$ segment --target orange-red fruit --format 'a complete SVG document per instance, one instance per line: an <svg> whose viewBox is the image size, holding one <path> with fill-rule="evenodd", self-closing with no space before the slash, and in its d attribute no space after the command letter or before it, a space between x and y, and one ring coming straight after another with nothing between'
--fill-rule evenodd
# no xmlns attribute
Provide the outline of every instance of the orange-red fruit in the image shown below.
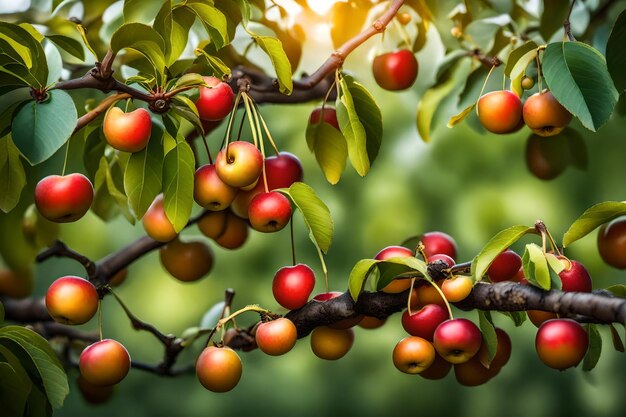
<svg viewBox="0 0 626 417"><path fill-rule="evenodd" d="M281 318L260 324L257 328L255 337L257 345L261 351L269 355L274 356L282 355L288 352L295 346L297 339L297 330L294 324L287 318L281 317Z"/></svg>
<svg viewBox="0 0 626 417"><path fill-rule="evenodd" d="M229 207L237 194L238 190L224 183L217 174L215 165L211 164L207 164L197 169L194 176L194 200L202 207L212 211L220 211Z"/></svg>
<svg viewBox="0 0 626 417"><path fill-rule="evenodd" d="M130 355L124 346L115 340L108 339L104 339L89 346L82 351L79 360L79 367L82 377L88 382L97 386L109 386L119 383L128 373L130 369L131 363Z"/></svg>
<svg viewBox="0 0 626 417"><path fill-rule="evenodd" d="M459 302L465 299L471 292L473 288L473 283L471 277L459 275L451 278L445 279L442 284L441 287L442 292L446 298L450 302Z"/></svg>
<svg viewBox="0 0 626 417"><path fill-rule="evenodd" d="M626 218L622 217L614 220L609 223L602 226L598 233L597 240L598 250L602 259L609 265L619 269L626 269Z"/></svg>
<svg viewBox="0 0 626 417"><path fill-rule="evenodd" d="M35 204L42 216L51 221L59 223L73 222L84 216L89 209L93 200L94 194L93 185L87 177L78 173L74 173L65 176L51 175L40 180L35 187L34 198Z"/></svg>
<svg viewBox="0 0 626 417"><path fill-rule="evenodd" d="M352 329L337 329L325 326L321 326L314 329L311 334L310 338L311 346L313 353L321 359L330 360L337 360L344 356L349 351L353 344L354 340L354 333Z"/></svg>
<svg viewBox="0 0 626 417"><path fill-rule="evenodd" d="M50 286L47 292L45 301L48 312L53 319L60 323L73 325L84 324L94 316L97 311L99 298L95 286L88 281L82 278L74 276L65 276L54 281Z"/></svg>
<svg viewBox="0 0 626 417"><path fill-rule="evenodd" d="M401 340L394 348L392 355L393 362L396 368L402 372L409 374L417 374L427 369L431 366L435 359L436 352L432 344L423 338L413 336L409 336Z"/></svg>
<svg viewBox="0 0 626 417"><path fill-rule="evenodd" d="M142 218L142 224L148 236L157 241L162 242L168 242L174 239L178 235L166 214L164 206L164 199L163 194L159 194L152 203Z"/></svg>
<svg viewBox="0 0 626 417"><path fill-rule="evenodd" d="M544 322L537 332L535 344L538 355L542 362L548 366L559 370L563 370L578 365L585 355L587 350L589 341L587 334L580 324L573 320L569 319L555 319Z"/></svg>
<svg viewBox="0 0 626 417"><path fill-rule="evenodd" d="M476 325L469 320L462 318L458 318L445 321L438 326L434 334L434 345L436 350L444 359L453 364L457 364L469 361L479 350L482 344L482 334Z"/></svg>
<svg viewBox="0 0 626 417"><path fill-rule="evenodd" d="M159 253L161 262L164 268L175 278L184 282L190 282L195 281L203 277L209 273L213 267L214 259L213 253L210 247L205 243L201 241L197 241L183 242L176 238L160 249Z"/></svg>
<svg viewBox="0 0 626 417"><path fill-rule="evenodd" d="M410 51L406 49L382 54L375 57L373 61L373 71L374 77L379 86L387 90L394 91L407 89L413 85L417 77L418 71L418 62L414 54Z"/></svg>
<svg viewBox="0 0 626 417"><path fill-rule="evenodd" d="M245 187L254 183L258 179L262 172L263 164L263 158L259 150L253 144L243 141L236 141L228 144L226 148L220 151L217 156L215 164L216 170L219 177L224 183L232 187L237 188Z"/></svg>
<svg viewBox="0 0 626 417"><path fill-rule="evenodd" d="M443 379L450 371L452 364L441 357L440 355L436 353L434 361L429 368L423 371L419 374L423 378L431 380L436 380Z"/></svg>
<svg viewBox="0 0 626 417"><path fill-rule="evenodd" d="M238 383L242 374L242 366L241 359L235 351L228 347L219 348L214 346L209 346L202 351L197 360L196 365L196 375L201 384L208 390L215 392L226 392L232 390Z"/></svg>
<svg viewBox="0 0 626 417"><path fill-rule="evenodd" d="M226 224L223 233L217 238L215 238L215 242L222 247L228 249L236 249L242 246L246 241L248 237L248 225L246 221L229 211L226 218Z"/></svg>
<svg viewBox="0 0 626 417"><path fill-rule="evenodd" d="M572 118L572 114L559 103L554 96L551 91L544 90L544 91L536 93L529 97L524 104L523 109L523 119L526 125L536 134L542 136L553 136L561 132L570 122Z"/></svg>
<svg viewBox="0 0 626 417"><path fill-rule="evenodd" d="M207 121L218 121L223 119L229 114L233 107L235 98L234 93L228 84L215 77L203 77L208 87L200 87L199 92L199 97L195 104L197 108L200 119Z"/></svg>
<svg viewBox="0 0 626 417"><path fill-rule="evenodd" d="M198 222L198 227L201 232L206 236L212 239L216 239L220 237L224 232L226 228L227 217L229 212L227 209L222 211L208 212L203 215Z"/></svg>
<svg viewBox="0 0 626 417"><path fill-rule="evenodd" d="M506 90L494 91L486 94L480 97L477 104L478 117L482 125L489 131L493 133L500 134L510 133L517 130L519 124L522 117L522 103L519 97L513 92Z"/></svg>
<svg viewBox="0 0 626 417"><path fill-rule="evenodd" d="M423 234L420 239L424 246L424 253L429 258L437 254L444 254L455 260L457 255L457 246L455 240L449 235L443 232L434 231L432 232L428 232Z"/></svg>
<svg viewBox="0 0 626 417"><path fill-rule="evenodd" d="M375 329L381 327L386 323L386 319L382 320L372 316L364 316L358 324L361 327L365 329Z"/></svg>
<svg viewBox="0 0 626 417"><path fill-rule="evenodd" d="M291 217L292 211L290 200L281 193L276 191L258 193L250 202L248 209L248 217L252 228L260 232L267 233L272 233L282 230L288 223Z"/></svg>
<svg viewBox="0 0 626 417"><path fill-rule="evenodd" d="M0 269L0 295L5 295L11 298L17 298L15 299L25 298L33 294L35 283L33 274L31 270L19 271Z"/></svg>
<svg viewBox="0 0 626 417"><path fill-rule="evenodd" d="M145 108L140 108L128 113L124 113L122 109L117 107L111 107L107 112L104 118L103 125L103 133L109 145L118 150L128 152L138 152L145 148L149 141L151 133L152 121L149 113Z"/></svg>
<svg viewBox="0 0 626 417"><path fill-rule="evenodd" d="M557 314L540 310L527 310L527 314L530 321L538 328L545 322L549 320L558 318Z"/></svg>
<svg viewBox="0 0 626 417"><path fill-rule="evenodd" d="M105 403L110 399L113 394L114 386L99 386L91 384L80 375L77 379L77 385L83 397L88 403L96 405Z"/></svg>

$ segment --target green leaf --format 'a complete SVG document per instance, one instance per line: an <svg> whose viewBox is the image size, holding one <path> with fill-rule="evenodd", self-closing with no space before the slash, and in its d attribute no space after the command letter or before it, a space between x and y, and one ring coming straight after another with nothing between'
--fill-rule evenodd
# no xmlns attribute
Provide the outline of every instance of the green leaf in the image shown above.
<svg viewBox="0 0 626 417"><path fill-rule="evenodd" d="M483 341L486 345L488 353L487 363L482 364L488 368L496 354L498 346L497 336L490 313L487 311L477 310L479 318L479 326L483 337Z"/></svg>
<svg viewBox="0 0 626 417"><path fill-rule="evenodd" d="M477 46L481 50L486 51L490 51L494 46L496 38L496 34L505 26L511 23L511 17L507 14L500 15L472 21L465 29L465 35L472 40L473 44Z"/></svg>
<svg viewBox="0 0 626 417"><path fill-rule="evenodd" d="M177 95L172 99L174 103L172 106L172 111L176 114L188 121L195 126L198 131L203 131L202 121L200 120L198 112L195 103L185 96L181 95Z"/></svg>
<svg viewBox="0 0 626 417"><path fill-rule="evenodd" d="M543 0L543 10L540 21L539 31L544 40L548 41L556 31L563 27L563 23L566 19L571 0Z"/></svg>
<svg viewBox="0 0 626 417"><path fill-rule="evenodd" d="M364 287L366 281L371 272L375 267L378 261L371 259L362 259L356 263L349 275L348 285L349 291L354 301L356 302L358 298Z"/></svg>
<svg viewBox="0 0 626 417"><path fill-rule="evenodd" d="M155 18L159 10L160 4L158 1L150 0L125 0L123 9L124 23L136 22L148 24Z"/></svg>
<svg viewBox="0 0 626 417"><path fill-rule="evenodd" d="M45 393L52 407L57 408L61 406L65 398L69 392L67 377L64 370L55 353L46 340L36 333L20 326L7 326L0 329L0 343L8 348L17 356L35 384L42 389Z"/></svg>
<svg viewBox="0 0 626 417"><path fill-rule="evenodd" d="M292 70L290 62L283 48L281 41L276 38L268 36L261 36L255 35L252 38L269 57L276 73L278 80L280 92L289 96L293 92Z"/></svg>
<svg viewBox="0 0 626 417"><path fill-rule="evenodd" d="M509 75L513 82L517 83L518 79L521 86L521 80L526 70L530 63L536 60L538 53L537 49L532 49L521 56L513 66Z"/></svg>
<svg viewBox="0 0 626 417"><path fill-rule="evenodd" d="M48 399L44 393L39 389L33 387L30 392L28 399L27 413L23 417L52 417L53 412L52 407Z"/></svg>
<svg viewBox="0 0 626 417"><path fill-rule="evenodd" d="M122 212L132 225L135 223L135 219L130 211L127 197L122 190L123 190L123 172L119 162L119 160L114 160L109 164L103 156L106 169L104 170L106 187L110 195L115 201Z"/></svg>
<svg viewBox="0 0 626 417"><path fill-rule="evenodd" d="M0 138L0 210L6 213L12 210L18 204L22 190L26 184L26 175L21 161L19 152L12 141L10 135Z"/></svg>
<svg viewBox="0 0 626 417"><path fill-rule="evenodd" d="M563 239L563 247L566 247L585 236L598 227L618 217L626 214L626 202L620 202L610 201L597 204L588 209L577 219L573 223L565 233Z"/></svg>
<svg viewBox="0 0 626 417"><path fill-rule="evenodd" d="M343 77L340 82L340 87L341 91L336 101L336 111L340 129L346 140L348 152L348 156L352 165L360 176L364 176L368 173L370 166L370 162L367 150L367 134L364 126L356 110L355 102L350 89L350 80Z"/></svg>
<svg viewBox="0 0 626 417"><path fill-rule="evenodd" d="M164 132L156 126L152 126L151 137L146 148L138 152L131 154L124 175L124 187L130 206L138 220L141 219L154 199L161 191L162 180L163 148L161 141Z"/></svg>
<svg viewBox="0 0 626 417"><path fill-rule="evenodd" d="M448 122L447 125L448 128L451 128L455 126L461 122L472 112L475 107L477 103L478 102L473 102L473 103L464 109L459 113L458 114L451 117Z"/></svg>
<svg viewBox="0 0 626 417"><path fill-rule="evenodd" d="M104 155L107 143L103 138L103 132L101 126L91 126L91 123L89 126L83 129L84 133L85 141L83 149L83 164L86 169L88 177L93 181L99 166L100 160Z"/></svg>
<svg viewBox="0 0 626 417"><path fill-rule="evenodd" d="M231 75L231 71L229 67L219 58L215 56L208 53L202 49L196 49L196 54L201 54L205 58L207 63L213 71L213 75L218 78L222 79L226 77Z"/></svg>
<svg viewBox="0 0 626 417"><path fill-rule="evenodd" d="M195 15L192 11L185 7L179 7L172 9L172 0L165 0L154 21L153 27L163 37L165 45L164 53L167 66L171 66L180 56L186 47L188 40L189 29L193 24L195 20Z"/></svg>
<svg viewBox="0 0 626 417"><path fill-rule="evenodd" d="M206 312L203 316L200 322L200 328L213 328L217 325L219 320L221 319L224 312L225 306L225 301L220 301L215 304L208 310Z"/></svg>
<svg viewBox="0 0 626 417"><path fill-rule="evenodd" d="M621 352L625 352L625 347L623 342L616 328L615 328L613 324L609 324L609 328L610 328L613 345L616 351Z"/></svg>
<svg viewBox="0 0 626 417"><path fill-rule="evenodd" d="M202 75L195 73L187 73L180 77L176 82L173 89L177 89L182 87L191 86L207 86Z"/></svg>
<svg viewBox="0 0 626 417"><path fill-rule="evenodd" d="M471 273L474 281L480 280L487 271L492 262L499 254L507 249L524 235L535 232L536 229L521 225L510 227L498 233L484 246L476 257L472 260L471 269Z"/></svg>
<svg viewBox="0 0 626 417"><path fill-rule="evenodd" d="M315 124L310 124L307 126L306 135L307 144L313 153L328 182L334 185L338 183L345 168L348 151L346 141L341 132L328 123L322 121Z"/></svg>
<svg viewBox="0 0 626 417"><path fill-rule="evenodd" d="M83 46L80 42L74 39L67 36L61 35L47 35L46 38L51 41L56 45L71 55L77 58L83 62L85 58Z"/></svg>
<svg viewBox="0 0 626 417"><path fill-rule="evenodd" d="M422 261L414 257L399 257L397 258L393 258L387 259L378 263L379 276L376 285L377 290L380 290L387 286L392 280L400 275L408 273L418 273L426 279L430 280L427 271L426 264Z"/></svg>
<svg viewBox="0 0 626 417"><path fill-rule="evenodd" d="M626 71L623 70L626 68L626 54L624 54L624 45L626 45L626 10L623 10L618 17L614 25L608 40L606 48L606 58L608 70L618 91L622 93L626 91Z"/></svg>
<svg viewBox="0 0 626 417"><path fill-rule="evenodd" d="M622 284L616 284L606 288L606 290L610 292L614 295L621 298L626 298L626 286Z"/></svg>
<svg viewBox="0 0 626 417"><path fill-rule="evenodd" d="M106 158L102 155L99 160L94 176L94 198L91 207L91 211L106 222L113 218L119 211L115 199L110 194L106 182L106 178L109 167Z"/></svg>
<svg viewBox="0 0 626 417"><path fill-rule="evenodd" d="M13 50L18 53L36 84L37 87L45 87L48 76L48 67L44 51L40 42L27 30L21 26L10 23L4 21L0 21L0 38L10 45Z"/></svg>
<svg viewBox="0 0 626 417"><path fill-rule="evenodd" d="M585 127L596 132L609 118L612 113L618 98L618 93L609 74L604 56L590 46L580 42L559 42L548 45L543 55L542 64L544 76L549 87L557 100L569 111L578 118Z"/></svg>
<svg viewBox="0 0 626 417"><path fill-rule="evenodd" d="M210 5L192 2L185 5L196 14L204 26L212 41L218 50L229 43L229 37L227 29L227 23L225 15L218 9Z"/></svg>
<svg viewBox="0 0 626 417"><path fill-rule="evenodd" d="M168 152L165 156L163 164L163 182L164 204L165 211L167 216L177 233L181 231L187 223L191 214L193 203L193 187L195 167L195 161L193 152L186 140L177 140L176 146Z"/></svg>
<svg viewBox="0 0 626 417"><path fill-rule="evenodd" d="M527 316L526 312L522 311L515 312L515 311L510 312L506 311L501 311L500 313L510 318L513 322L516 327L520 326L526 321L527 317Z"/></svg>
<svg viewBox="0 0 626 417"><path fill-rule="evenodd" d="M1 301L0 302L0 323L4 321L5 315L5 310L3 305Z"/></svg>
<svg viewBox="0 0 626 417"><path fill-rule="evenodd" d="M158 80L162 80L165 66L165 58L164 54L165 48L165 43L160 34L151 27L140 23L128 23L123 25L114 32L111 38L111 49L116 55L121 49L128 48L137 51L148 59L155 69L155 74Z"/></svg>
<svg viewBox="0 0 626 417"><path fill-rule="evenodd" d="M524 275L528 281L530 283L546 290L550 290L551 286L551 279L550 272L544 252L537 244L527 244L522 260Z"/></svg>
<svg viewBox="0 0 626 417"><path fill-rule="evenodd" d="M3 417L22 417L24 412L29 392L29 387L24 385L16 371L9 363L0 361L0 403L2 406Z"/></svg>
<svg viewBox="0 0 626 417"><path fill-rule="evenodd" d="M311 187L301 182L296 182L287 189L280 189L280 191L288 195L302 214L305 224L309 230L309 234L310 238L317 248L326 254L331 246L334 227L333 222L328 208Z"/></svg>
<svg viewBox="0 0 626 417"><path fill-rule="evenodd" d="M510 52L508 56L504 72L507 77L512 78L516 77L511 75L513 69L516 65L520 59L530 52L537 49L538 45L533 41L529 41L515 49Z"/></svg>
<svg viewBox="0 0 626 417"><path fill-rule="evenodd" d="M77 123L77 112L73 101L69 94L61 90L53 90L48 92L49 100L38 103L34 101L28 103L21 108L15 117L12 124L13 141L24 157L33 165L46 160L56 152L70 137Z"/></svg>
<svg viewBox="0 0 626 417"><path fill-rule="evenodd" d="M383 131L382 116L381 111L373 97L367 89L362 85L349 76L344 76L354 104L354 108L365 131L366 137L366 145L368 158L371 166L377 157L382 141Z"/></svg>
<svg viewBox="0 0 626 417"><path fill-rule="evenodd" d="M588 324L585 326L589 337L589 346L586 354L583 360L583 371L587 372L594 369L600 357L602 349L602 340L599 332L595 324Z"/></svg>

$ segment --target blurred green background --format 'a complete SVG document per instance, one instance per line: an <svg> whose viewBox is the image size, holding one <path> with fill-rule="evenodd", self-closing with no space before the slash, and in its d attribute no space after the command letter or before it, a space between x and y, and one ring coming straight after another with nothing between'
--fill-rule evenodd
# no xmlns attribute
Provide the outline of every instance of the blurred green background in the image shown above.
<svg viewBox="0 0 626 417"><path fill-rule="evenodd" d="M368 69L373 49L385 48L375 39L351 56L345 67L369 88L382 109L385 133L381 151L368 176L362 179L349 167L337 186L326 183L304 140L306 121L315 104L261 107L280 149L298 154L305 168L305 182L313 186L330 208L335 224L335 237L328 258L331 290L345 290L349 272L356 261L373 256L380 249L426 231L439 230L453 235L459 246L459 261L470 260L494 233L514 224L532 225L537 219L543 219L557 239L586 208L600 201L626 199L626 118L617 114L596 134L587 133L577 121L571 125L585 137L577 151L588 153L588 169L567 168L556 180L541 181L529 172L525 159L528 129L506 136L478 133L465 122L451 130L445 127L446 115L439 115L432 143L424 144L418 136L415 125L416 106L423 91L433 83L436 65L443 52L435 40L419 54L420 76L412 90L400 93L387 93L376 86ZM405 335L397 313L379 330L356 329L356 342L347 356L337 362L326 362L312 355L308 338L299 341L295 348L284 357L269 357L257 351L241 354L245 372L239 385L230 393L216 394L204 390L193 375L165 379L135 369L117 388L112 400L101 406L91 406L84 401L75 385L77 370L70 370L71 392L58 416L205 416L213 413L221 416L344 415L373 416L415 414L459 416L626 416L626 355L613 351L608 329L601 329L605 349L596 369L589 374L575 368L561 373L541 364L534 351L535 328L530 322L517 329L507 317L495 316L496 324L508 332L513 342L512 358L495 379L480 387L466 388L457 384L452 374L438 382L398 373L391 361L392 348ZM271 280L277 269L290 263L289 231L268 235L253 233L240 251L224 251L211 243L216 259L212 274L196 283L181 284L162 270L156 251L132 264L128 278L117 292L136 315L166 332L180 335L186 328L198 325L203 314L221 299L227 287L236 289L234 309L254 302L281 313L271 294ZM62 238L71 248L97 259L144 235L141 225L131 226L121 217L107 225L90 213L77 223L62 226ZM104 336L122 341L134 359L156 364L162 357L162 348L150 334L135 332L112 296L104 300ZM626 282L626 274L603 264L597 252L594 233L568 248L566 254L585 263L594 280L594 289ZM50 283L61 275L85 273L78 265L68 260L52 259L37 267L37 294L43 295ZM325 292L319 261L299 215L295 216L297 259L314 267L318 277L316 292ZM326 48L308 45L301 70L312 71L331 50L326 41ZM193 363L202 347L200 342L180 357L180 363ZM212 149L218 148L225 126L209 136ZM195 226L184 231L182 239L203 238ZM249 324L258 318L253 313L242 317L238 323ZM83 328L97 328L94 320ZM476 313L467 315L476 321Z"/></svg>

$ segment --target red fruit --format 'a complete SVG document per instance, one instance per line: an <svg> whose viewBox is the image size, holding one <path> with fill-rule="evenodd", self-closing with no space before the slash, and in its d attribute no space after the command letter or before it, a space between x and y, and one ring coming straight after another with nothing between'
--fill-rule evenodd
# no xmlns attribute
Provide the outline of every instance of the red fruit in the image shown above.
<svg viewBox="0 0 626 417"><path fill-rule="evenodd" d="M195 104L196 104L200 119L204 120L213 121L224 119L232 110L234 103L234 92L228 84L215 77L203 77L205 82L210 88L204 87L200 87L199 92L199 97Z"/></svg>
<svg viewBox="0 0 626 417"><path fill-rule="evenodd" d="M438 354L436 354L434 361L429 368L423 371L418 375L426 379L433 380L443 379L449 372L452 367L452 364L444 359Z"/></svg>
<svg viewBox="0 0 626 417"><path fill-rule="evenodd" d="M354 341L354 331L351 329L340 329L324 326L320 326L313 330L310 337L311 349L315 355L322 359L329 360L336 360L346 355L352 346Z"/></svg>
<svg viewBox="0 0 626 417"><path fill-rule="evenodd" d="M268 185L268 189L271 191L280 188L287 188L293 184L293 183L302 181L303 177L303 168L299 159L294 155L288 152L280 152L278 156L270 156L265 159L265 167ZM261 177L258 182L262 182Z"/></svg>
<svg viewBox="0 0 626 417"><path fill-rule="evenodd" d="M235 188L240 188L248 186L258 180L262 172L263 164L263 158L259 150L253 144L243 141L237 141L229 143L226 148L221 150L218 154L216 160L215 165L219 178L226 184ZM228 156L225 154L228 150Z"/></svg>
<svg viewBox="0 0 626 417"><path fill-rule="evenodd" d="M515 281L515 277L522 266L522 261L520 256L515 252L509 249L507 249L496 257L490 266L487 272L491 281L493 282L510 281Z"/></svg>
<svg viewBox="0 0 626 417"><path fill-rule="evenodd" d="M421 337L410 336L401 340L394 348L392 355L393 362L396 368L402 372L409 374L417 374L429 368L435 360L436 353L431 343Z"/></svg>
<svg viewBox="0 0 626 417"><path fill-rule="evenodd" d="M411 335L420 337L432 342L435 331L440 324L449 319L449 315L447 310L439 305L435 304L429 304L410 315L407 309L403 314L401 320L404 330Z"/></svg>
<svg viewBox="0 0 626 417"><path fill-rule="evenodd" d="M274 297L280 305L290 310L294 310L299 308L306 304L315 285L315 275L312 269L304 264L297 264L297 265L284 267L278 270L273 279L272 290Z"/></svg>
<svg viewBox="0 0 626 417"><path fill-rule="evenodd" d="M269 355L274 356L282 355L288 352L295 346L297 339L297 330L294 324L287 318L281 317L281 318L260 324L256 331L255 337L257 345L261 351Z"/></svg>
<svg viewBox="0 0 626 417"><path fill-rule="evenodd" d="M77 173L73 173L65 176L51 175L40 180L35 187L34 198L36 206L42 216L51 221L62 223L75 221L81 218L89 209L93 200L94 192L93 186L88 178L81 174Z"/></svg>
<svg viewBox="0 0 626 417"><path fill-rule="evenodd" d="M215 165L206 164L197 169L194 176L194 200L202 207L212 211L220 211L229 207L237 194L238 190L224 183L219 177L216 170Z"/></svg>
<svg viewBox="0 0 626 417"><path fill-rule="evenodd" d="M602 226L599 231L597 238L598 251L603 260L609 265L619 269L626 269L626 218L622 217L614 220L609 223Z"/></svg>
<svg viewBox="0 0 626 417"><path fill-rule="evenodd" d="M429 232L422 235L420 239L424 246L424 252L428 258L436 254L443 254L447 255L453 259L456 259L457 251L457 247L453 238L445 233L436 231L434 232Z"/></svg>
<svg viewBox="0 0 626 417"><path fill-rule="evenodd" d="M410 51L405 49L394 52L386 53L375 57L373 61L373 74L375 79L379 86L387 90L394 91L407 89L413 85L417 77L418 71L418 62L414 54Z"/></svg>
<svg viewBox="0 0 626 417"><path fill-rule="evenodd" d="M455 265L455 263L454 259L449 256L445 254L433 254L435 255L428 256L428 262L430 263L434 263L438 261L442 261L446 264L448 265L448 269Z"/></svg>
<svg viewBox="0 0 626 417"><path fill-rule="evenodd" d="M111 107L106 113L103 122L103 131L105 138L109 145L118 150L128 152L138 152L145 148L149 141L151 134L152 121L149 113L145 108L140 108L128 113L124 113L122 109L117 107Z"/></svg>
<svg viewBox="0 0 626 417"><path fill-rule="evenodd" d="M54 281L47 290L45 301L48 312L53 319L60 323L74 325L83 324L90 320L97 311L99 298L95 286L90 282L82 278L74 276L65 276Z"/></svg>
<svg viewBox="0 0 626 417"><path fill-rule="evenodd" d="M109 386L119 383L128 373L130 369L131 363L130 355L124 346L115 340L108 339L104 339L89 346L82 351L79 360L79 367L81 376L88 382L97 386Z"/></svg>
<svg viewBox="0 0 626 417"><path fill-rule="evenodd" d="M266 193L261 193L257 195L252 199L248 208L248 216L251 226L256 230L262 232L269 233L278 231L284 228L288 223L291 217L292 212L291 203L287 197L280 193L275 191L271 191Z"/></svg>
<svg viewBox="0 0 626 417"><path fill-rule="evenodd" d="M224 230L219 237L215 238L215 242L222 247L228 249L236 249L242 246L246 241L248 237L248 226L246 221L231 212L228 212L226 217Z"/></svg>
<svg viewBox="0 0 626 417"><path fill-rule="evenodd" d="M205 388L213 392L226 392L232 390L238 383L242 374L242 365L241 360L236 352L228 347L219 348L214 346L209 346L203 350L196 362L196 374L198 379Z"/></svg>
<svg viewBox="0 0 626 417"><path fill-rule="evenodd" d="M568 259L564 257L559 258L566 268L559 274L562 284L562 291L588 292L592 292L592 280L586 268L580 263L576 261Z"/></svg>
<svg viewBox="0 0 626 417"><path fill-rule="evenodd" d="M589 341L587 334L580 324L570 319L553 319L543 323L537 332L535 344L537 352L539 357L546 365L555 369L563 370L578 365L585 355L587 350Z"/></svg>
<svg viewBox="0 0 626 417"><path fill-rule="evenodd" d="M536 134L542 136L554 136L561 132L570 122L573 115L558 102L551 91L545 90L544 91L536 93L529 97L524 104L523 109L523 119L527 126Z"/></svg>
<svg viewBox="0 0 626 417"><path fill-rule="evenodd" d="M168 242L174 239L178 235L166 214L164 206L164 199L163 194L159 194L152 203L142 219L143 226L148 236L157 241L162 242Z"/></svg>
<svg viewBox="0 0 626 417"><path fill-rule="evenodd" d="M482 344L482 334L476 325L469 320L462 318L446 320L438 326L434 334L434 346L438 353L446 360L451 363L456 364L467 362L478 352Z"/></svg>
<svg viewBox="0 0 626 417"><path fill-rule="evenodd" d="M413 252L408 248L400 246L389 246L384 248L375 255L374 259L379 260L385 260L400 257L409 257L413 256ZM383 292L390 293L399 293L405 291L410 287L411 281L410 279L400 279L396 280L393 280L382 289Z"/></svg>
<svg viewBox="0 0 626 417"><path fill-rule="evenodd" d="M493 133L501 134L510 133L517 130L522 119L522 103L519 97L515 93L505 90L500 91L494 91L486 94L480 97L477 104L478 116L481 123L487 130Z"/></svg>
<svg viewBox="0 0 626 417"><path fill-rule="evenodd" d="M314 109L310 116L309 121L310 124L315 124L319 123L323 114L323 121L333 126L335 129L340 130L336 114L335 108L326 106L324 108L320 107Z"/></svg>

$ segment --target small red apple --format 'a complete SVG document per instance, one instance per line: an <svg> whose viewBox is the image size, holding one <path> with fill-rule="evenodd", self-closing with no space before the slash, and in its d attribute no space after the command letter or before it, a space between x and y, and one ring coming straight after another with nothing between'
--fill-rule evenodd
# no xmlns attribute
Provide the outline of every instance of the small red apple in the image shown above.
<svg viewBox="0 0 626 417"><path fill-rule="evenodd" d="M216 121L224 119L231 111L233 107L235 97L232 88L226 83L215 77L203 77L208 87L200 87L199 92L199 97L195 104L197 108L200 119L208 121Z"/></svg>
<svg viewBox="0 0 626 417"><path fill-rule="evenodd" d="M319 107L314 109L309 118L309 124L315 124L320 123L320 120L333 126L335 129L340 130L335 108L327 106L323 107L325 108Z"/></svg>
<svg viewBox="0 0 626 417"><path fill-rule="evenodd" d="M412 257L413 253L410 249L400 246L388 246L379 251L375 256L374 259L379 260L385 260L393 258ZM383 292L390 293L399 293L405 291L411 286L411 279L396 279L398 280L393 280L382 289Z"/></svg>
<svg viewBox="0 0 626 417"><path fill-rule="evenodd" d="M446 360L451 363L456 364L467 362L478 352L482 344L482 335L478 327L472 321L462 318L458 318L445 321L438 326L434 334L434 346L438 353Z"/></svg>
<svg viewBox="0 0 626 417"><path fill-rule="evenodd" d="M599 231L597 237L597 241L598 251L602 259L609 265L615 268L622 269L626 269L626 217L620 217L602 226Z"/></svg>
<svg viewBox="0 0 626 417"><path fill-rule="evenodd" d="M542 136L554 136L561 132L570 122L572 118L572 114L558 102L551 91L545 90L534 94L525 101L523 108L523 119L527 126L536 134Z"/></svg>
<svg viewBox="0 0 626 417"><path fill-rule="evenodd" d="M238 383L242 374L242 365L240 357L235 351L228 347L219 348L214 346L209 346L202 351L197 360L196 365L196 375L201 384L208 390L215 392L226 392L232 390Z"/></svg>
<svg viewBox="0 0 626 417"><path fill-rule="evenodd" d="M90 320L95 314L98 308L99 297L96 289L92 283L82 278L74 276L65 276L54 281L47 290L45 301L48 312L53 319L60 323L74 325L83 324Z"/></svg>
<svg viewBox="0 0 626 417"><path fill-rule="evenodd" d="M278 270L273 279L272 291L275 299L282 306L290 310L294 310L302 307L308 301L309 297L315 286L315 275L312 269L304 264L297 264L297 265L284 267Z"/></svg>
<svg viewBox="0 0 626 417"><path fill-rule="evenodd" d="M115 149L127 152L138 152L145 148L149 141L151 133L152 121L149 112L143 108L139 108L126 114L120 107L111 107L106 113L103 122L103 133L108 144Z"/></svg>
<svg viewBox="0 0 626 417"><path fill-rule="evenodd" d="M430 342L422 338L413 336L409 336L401 340L394 348L392 355L393 362L396 368L402 372L409 374L417 374L429 368L434 362L436 355L435 349Z"/></svg>
<svg viewBox="0 0 626 417"><path fill-rule="evenodd" d="M229 143L226 148L221 150L218 154L216 160L215 165L219 178L226 184L232 187L237 188L245 187L257 181L262 172L263 166L263 158L259 150L253 144L243 141L237 141Z"/></svg>
<svg viewBox="0 0 626 417"><path fill-rule="evenodd" d="M554 319L546 321L542 324L537 333L535 343L537 352L539 357L546 365L555 369L562 370L578 365L585 355L587 351L589 340L587 334L580 324L573 320L569 319Z"/></svg>
<svg viewBox="0 0 626 417"><path fill-rule="evenodd" d="M559 274L562 284L562 291L588 292L592 292L592 280L586 268L580 263L574 260L569 260L564 257L558 257L566 268Z"/></svg>
<svg viewBox="0 0 626 417"><path fill-rule="evenodd" d="M403 314L401 320L404 330L411 335L420 337L432 342L435 331L439 325L450 318L447 309L437 304L429 304L410 315L407 309Z"/></svg>
<svg viewBox="0 0 626 417"><path fill-rule="evenodd" d="M292 212L291 203L282 193L274 191L266 192L257 195L252 199L248 208L248 216L251 226L256 230L262 232L269 233L278 231L284 228L288 223L291 217Z"/></svg>
<svg viewBox="0 0 626 417"><path fill-rule="evenodd" d="M79 367L81 376L90 383L97 386L109 386L119 383L128 373L130 369L131 363L130 355L124 346L118 342L110 339L104 339L89 346L82 351L79 360Z"/></svg>
<svg viewBox="0 0 626 417"><path fill-rule="evenodd" d="M287 318L281 317L281 318L260 324L256 330L255 339L260 350L269 355L274 356L282 355L288 352L295 346L297 339L297 330L294 324Z"/></svg>
<svg viewBox="0 0 626 417"><path fill-rule="evenodd" d="M372 66L374 77L379 86L387 90L394 91L407 89L413 85L418 75L418 62L413 53L406 49L382 54L375 57Z"/></svg>
<svg viewBox="0 0 626 417"><path fill-rule="evenodd" d="M522 265L522 259L517 253L509 249L507 249L497 256L489 267L487 272L489 277L492 282L511 281L515 281L516 276Z"/></svg>
<svg viewBox="0 0 626 417"><path fill-rule="evenodd" d="M480 97L477 103L478 117L482 125L489 131L493 133L500 134L510 133L517 130L522 119L522 103L519 97L513 92L506 90L500 91L492 91Z"/></svg>
<svg viewBox="0 0 626 417"><path fill-rule="evenodd" d="M78 173L74 173L65 176L51 175L44 178L39 181L36 186L34 196L35 204L42 216L51 221L61 223L72 222L77 220L84 216L89 209L93 200L94 194L93 186L87 177Z"/></svg>
<svg viewBox="0 0 626 417"><path fill-rule="evenodd" d="M423 234L420 239L424 246L424 252L428 258L436 254L444 254L456 260L457 252L457 247L453 238L447 234L442 232L435 231L433 232L428 232Z"/></svg>
<svg viewBox="0 0 626 417"><path fill-rule="evenodd" d="M196 170L194 177L194 200L202 207L212 211L219 211L228 208L234 199L237 193L237 189L226 184L220 179L216 171L215 165L208 164L202 166Z"/></svg>

